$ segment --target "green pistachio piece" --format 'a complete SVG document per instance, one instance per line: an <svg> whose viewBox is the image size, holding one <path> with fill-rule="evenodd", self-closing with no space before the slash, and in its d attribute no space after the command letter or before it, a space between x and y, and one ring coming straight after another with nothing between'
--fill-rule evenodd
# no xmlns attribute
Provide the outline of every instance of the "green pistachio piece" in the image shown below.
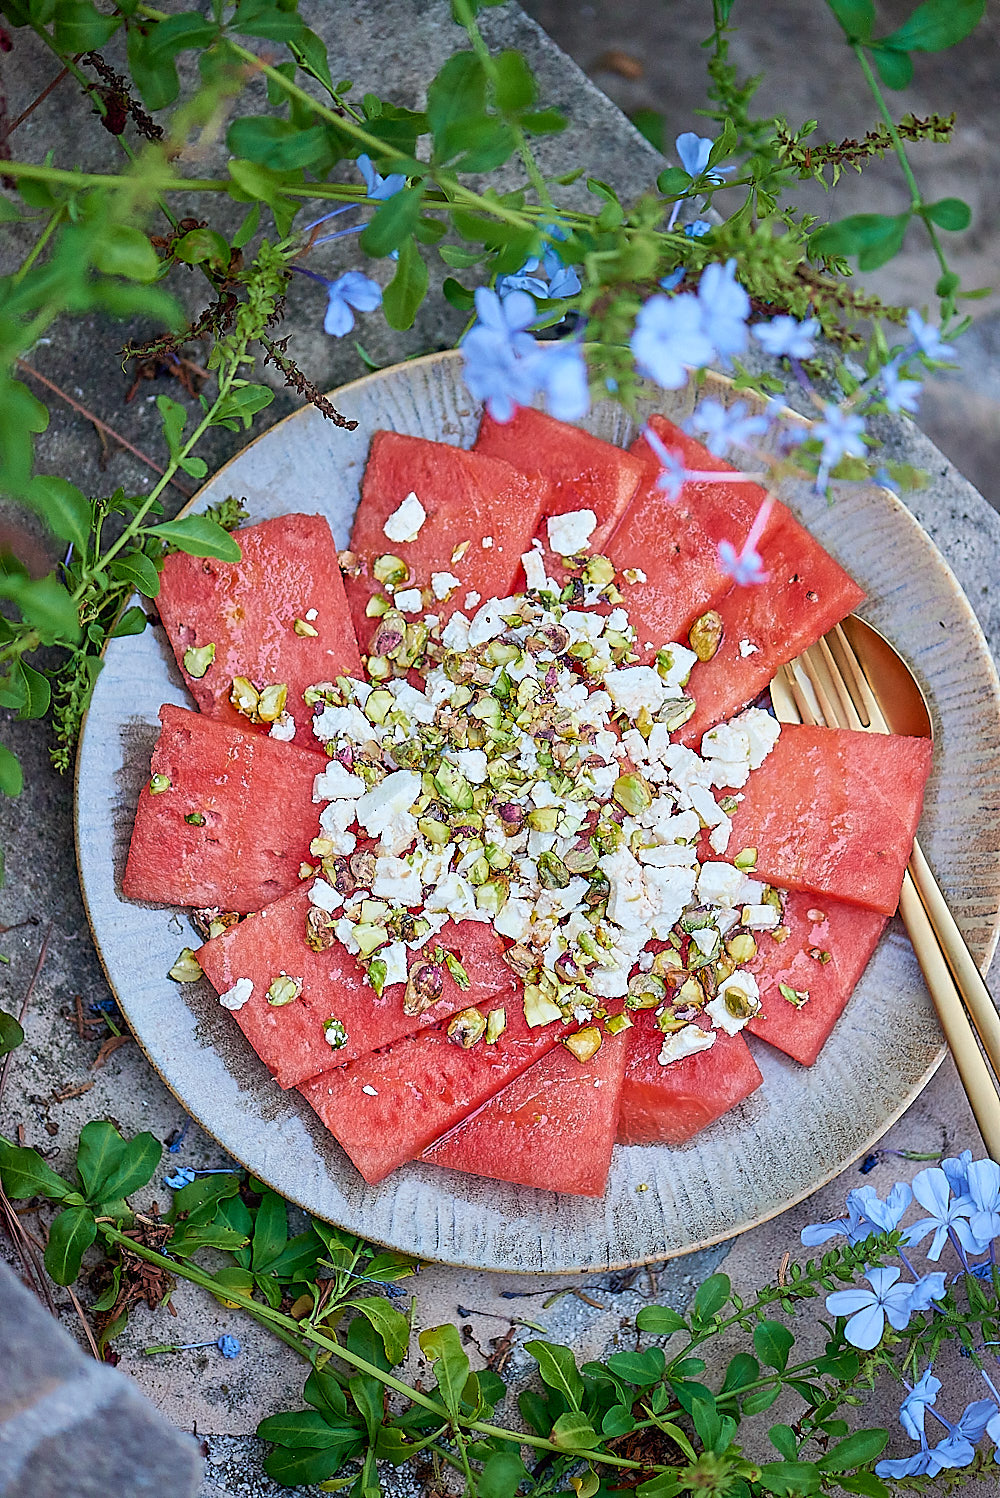
<svg viewBox="0 0 1000 1498"><path fill-rule="evenodd" d="M185 651L183 657L183 665L186 672L194 679L200 679L204 677L215 658L216 646L214 642L200 647L192 647Z"/></svg>
<svg viewBox="0 0 1000 1498"><path fill-rule="evenodd" d="M652 805L652 795L647 784L641 775L634 773L619 776L611 790L612 798L630 815L638 815Z"/></svg>
<svg viewBox="0 0 1000 1498"><path fill-rule="evenodd" d="M189 983L197 981L203 975L203 971L192 949L184 947L168 973L168 977L179 983Z"/></svg>
<svg viewBox="0 0 1000 1498"><path fill-rule="evenodd" d="M275 1007L282 1007L296 1000L302 992L303 982L302 978L293 978L283 972L270 983L266 996L268 1003Z"/></svg>
<svg viewBox="0 0 1000 1498"><path fill-rule="evenodd" d="M164 792L171 787L171 780L163 774L158 773L152 775L149 782L149 794L156 795Z"/></svg>

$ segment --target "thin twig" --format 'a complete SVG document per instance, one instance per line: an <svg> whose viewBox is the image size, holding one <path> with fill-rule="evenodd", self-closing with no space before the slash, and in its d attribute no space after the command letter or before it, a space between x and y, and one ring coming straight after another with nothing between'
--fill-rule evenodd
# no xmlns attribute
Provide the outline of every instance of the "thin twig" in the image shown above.
<svg viewBox="0 0 1000 1498"><path fill-rule="evenodd" d="M98 417L85 406L70 396L58 386L21 358L16 361L19 369L51 391L95 426L99 432L104 433L159 475L163 477L164 469L145 453L136 447L117 431ZM168 481L187 499L192 498L192 491L175 477Z"/></svg>
<svg viewBox="0 0 1000 1498"><path fill-rule="evenodd" d="M38 1297L44 1300L52 1316L58 1316L48 1286L48 1281L34 1247L31 1236L24 1227L0 1184L0 1210L7 1233L18 1252L24 1267Z"/></svg>
<svg viewBox="0 0 1000 1498"><path fill-rule="evenodd" d="M69 73L68 67L64 67L11 124L7 132L8 138L48 96Z"/></svg>
<svg viewBox="0 0 1000 1498"><path fill-rule="evenodd" d="M46 930L39 952L35 967L25 992L18 1016L18 1022L23 1023L34 988L39 976L46 957L53 924L50 922ZM3 1066L0 1070L0 1100L2 1100L11 1061L14 1052L10 1051L4 1059Z"/></svg>
<svg viewBox="0 0 1000 1498"><path fill-rule="evenodd" d="M93 1357L98 1361L102 1361L92 1330L76 1294L71 1286L66 1286L67 1291L83 1327Z"/></svg>

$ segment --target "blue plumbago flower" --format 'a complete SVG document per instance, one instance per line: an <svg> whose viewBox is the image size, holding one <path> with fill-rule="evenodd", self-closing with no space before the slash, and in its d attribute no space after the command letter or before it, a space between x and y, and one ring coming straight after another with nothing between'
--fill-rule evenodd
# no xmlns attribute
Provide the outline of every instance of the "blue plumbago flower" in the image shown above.
<svg viewBox="0 0 1000 1498"><path fill-rule="evenodd" d="M764 569L763 560L757 551L752 547L745 546L738 552L732 543L724 539L718 543L717 553L719 564L722 571L733 578L734 582L740 586L752 586L765 582L769 576Z"/></svg>
<svg viewBox="0 0 1000 1498"><path fill-rule="evenodd" d="M578 343L568 341L536 345L536 352L531 365L538 387L545 392L549 412L558 419L567 422L577 422L589 409L590 403L587 366Z"/></svg>
<svg viewBox="0 0 1000 1498"><path fill-rule="evenodd" d="M343 337L352 330L355 324L354 311L369 312L379 307L382 300L382 291L378 283L359 271L352 270L343 273L333 281L328 282L328 302L324 322L324 330L332 336Z"/></svg>
<svg viewBox="0 0 1000 1498"><path fill-rule="evenodd" d="M392 173L384 178L374 167L370 157L366 152L357 157L357 165L364 181L368 198L380 201L384 201L398 193L406 184L406 176L400 173Z"/></svg>
<svg viewBox="0 0 1000 1498"><path fill-rule="evenodd" d="M238 1357L241 1351L241 1345L239 1341L235 1336L228 1334L223 1334L217 1340L216 1344L223 1357L230 1360Z"/></svg>
<svg viewBox="0 0 1000 1498"><path fill-rule="evenodd" d="M512 291L518 290L525 291L539 298L547 298L547 283L538 275L534 274L540 263L537 257L529 257L518 271L498 276L494 287L501 297L505 297Z"/></svg>
<svg viewBox="0 0 1000 1498"><path fill-rule="evenodd" d="M972 1161L972 1151L967 1149L957 1157L944 1158L941 1163L941 1168L944 1172L954 1195L959 1196L967 1195L968 1183L967 1171Z"/></svg>
<svg viewBox="0 0 1000 1498"><path fill-rule="evenodd" d="M846 1198L847 1216L825 1222L809 1225L802 1229L800 1236L802 1244L808 1247L817 1246L836 1236L843 1235L851 1245L864 1241L870 1234L870 1226L863 1215L857 1191L851 1190Z"/></svg>
<svg viewBox="0 0 1000 1498"><path fill-rule="evenodd" d="M697 294L702 316L703 333L726 362L727 356L743 352L747 343L746 321L751 309L749 296L735 278L735 259L730 259L724 265L717 262L709 264L702 273Z"/></svg>
<svg viewBox="0 0 1000 1498"><path fill-rule="evenodd" d="M898 1182L892 1187L884 1203L872 1186L866 1186L852 1190L850 1194L856 1201L862 1219L880 1232L889 1233L895 1231L912 1200L911 1188L904 1183Z"/></svg>
<svg viewBox="0 0 1000 1498"><path fill-rule="evenodd" d="M815 339L821 329L818 320L813 318L800 322L788 315L780 315L767 322L755 324L751 330L752 334L763 346L766 352L774 357L786 356L801 359L811 358L815 353Z"/></svg>
<svg viewBox="0 0 1000 1498"><path fill-rule="evenodd" d="M1000 1167L990 1159L970 1162L967 1168L967 1189L971 1210L969 1216L969 1228L974 1238L981 1245L973 1252L984 1252L993 1240L1000 1235Z"/></svg>
<svg viewBox="0 0 1000 1498"><path fill-rule="evenodd" d="M526 330L538 316L535 302L526 291L515 290L502 297L494 290L480 287L474 295L478 320L461 342L466 383L473 396L484 401L494 419L503 422L510 420L517 405L529 405L537 387L533 361L537 351L536 341Z"/></svg>
<svg viewBox="0 0 1000 1498"><path fill-rule="evenodd" d="M664 291L673 291L683 280L686 272L684 266L676 268L666 276L660 279L659 284Z"/></svg>
<svg viewBox="0 0 1000 1498"><path fill-rule="evenodd" d="M661 471L656 481L656 487L663 492L669 503L676 503L688 478L688 473L680 456L666 447L662 440L648 424L643 430L642 434L653 450L661 467Z"/></svg>
<svg viewBox="0 0 1000 1498"><path fill-rule="evenodd" d="M683 168L693 178L698 179L705 173L711 151L715 143L711 138L701 137L693 132L684 132L675 139L675 150ZM732 165L726 166L715 166L706 178L707 182L714 184L721 183L724 175L731 173L734 169Z"/></svg>
<svg viewBox="0 0 1000 1498"><path fill-rule="evenodd" d="M196 1178L195 1171L188 1167L178 1167L173 1173L164 1177L164 1184L172 1190L176 1191L193 1182Z"/></svg>
<svg viewBox="0 0 1000 1498"><path fill-rule="evenodd" d="M934 1262L938 1259L951 1229L958 1237L964 1248L973 1252L980 1252L970 1231L967 1219L971 1204L968 1197L952 1199L947 1175L941 1167L933 1167L919 1172L913 1179L913 1194L919 1204L928 1212L928 1216L909 1226L904 1235L904 1242L907 1247L920 1243L933 1229L934 1235L927 1257Z"/></svg>
<svg viewBox="0 0 1000 1498"><path fill-rule="evenodd" d="M575 269L564 265L555 249L550 245L545 248L541 263L537 257L529 257L517 272L499 276L496 282L496 290L503 297L513 290L523 290L540 299L547 300L564 299L578 294L581 289L581 283ZM544 267L549 279L547 281L537 274L540 264Z"/></svg>
<svg viewBox="0 0 1000 1498"><path fill-rule="evenodd" d="M985 1429L986 1434L994 1445L994 1462L1000 1462L1000 1409L995 1409L987 1423Z"/></svg>
<svg viewBox="0 0 1000 1498"><path fill-rule="evenodd" d="M929 1309L931 1303L943 1299L946 1292L946 1274L942 1271L936 1271L918 1277L913 1287L911 1298L911 1310L915 1312Z"/></svg>
<svg viewBox="0 0 1000 1498"><path fill-rule="evenodd" d="M900 1409L900 1421L909 1436L915 1440L923 1440L925 1415L927 1408L934 1405L937 1396L942 1386L940 1380L934 1377L930 1364L924 1374L903 1400Z"/></svg>
<svg viewBox="0 0 1000 1498"><path fill-rule="evenodd" d="M715 352L713 344L704 329L701 304L693 294L687 293L679 296L669 297L657 294L648 299L639 310L630 342L630 346L640 372L666 389L679 389L687 382L687 366L701 367L710 362Z"/></svg>
<svg viewBox="0 0 1000 1498"><path fill-rule="evenodd" d="M684 232L685 236L692 239L705 237L714 227L709 221L697 219L684 226Z"/></svg>
<svg viewBox="0 0 1000 1498"><path fill-rule="evenodd" d="M921 353L932 359L947 359L952 356L953 348L942 341L939 330L932 325L925 322L916 310L912 309L907 314L907 323L914 342Z"/></svg>
<svg viewBox="0 0 1000 1498"><path fill-rule="evenodd" d="M882 380L886 404L890 411L897 414L903 411L914 413L918 410L920 396L922 388L920 382L901 377L897 365L893 362L886 366L882 373Z"/></svg>
<svg viewBox="0 0 1000 1498"><path fill-rule="evenodd" d="M903 1330L909 1322L912 1285L908 1283L897 1284L901 1271L893 1267L871 1269L865 1276L872 1288L868 1291L856 1288L833 1292L826 1297L826 1308L832 1315L849 1317L845 1329L846 1339L854 1346L866 1351L873 1349L882 1339L886 1318L896 1330Z"/></svg>
<svg viewBox="0 0 1000 1498"><path fill-rule="evenodd" d="M581 289L581 283L576 270L571 266L563 266L553 251L547 251L544 262L549 270L549 279L545 295L550 300L563 299L577 295ZM550 253L556 261L555 269L549 267L548 262Z"/></svg>
<svg viewBox="0 0 1000 1498"><path fill-rule="evenodd" d="M959 1433L973 1443L978 1442L986 1431L993 1417L997 1412L996 1402L991 1399L983 1399L968 1404L955 1427Z"/></svg>
<svg viewBox="0 0 1000 1498"><path fill-rule="evenodd" d="M874 476L874 482L887 489L892 493L897 495L901 493L901 487L892 476L888 468L884 466L880 466L875 472Z"/></svg>
<svg viewBox="0 0 1000 1498"><path fill-rule="evenodd" d="M863 439L865 424L863 418L843 410L834 403L825 403L823 409L823 419L814 424L813 433L823 443L816 488L824 489L830 472L844 456L863 456L866 451Z"/></svg>
<svg viewBox="0 0 1000 1498"><path fill-rule="evenodd" d="M173 1131L168 1137L166 1144L167 1151L170 1153L177 1153L181 1149L189 1129L191 1120L188 1117L179 1128Z"/></svg>
<svg viewBox="0 0 1000 1498"><path fill-rule="evenodd" d="M740 401L727 408L717 401L706 399L701 402L690 417L683 424L683 429L689 433L705 436L708 451L721 457L733 446L746 446L752 438L768 431L768 419L763 415L747 416L747 403Z"/></svg>

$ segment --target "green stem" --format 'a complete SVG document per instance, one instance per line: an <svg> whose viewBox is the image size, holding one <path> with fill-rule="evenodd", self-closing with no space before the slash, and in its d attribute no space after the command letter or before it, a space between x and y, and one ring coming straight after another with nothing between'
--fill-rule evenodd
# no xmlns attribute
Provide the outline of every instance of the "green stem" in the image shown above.
<svg viewBox="0 0 1000 1498"><path fill-rule="evenodd" d="M66 204L60 204L58 208L51 214L48 222L19 268L12 277L12 284L18 285L35 262L63 218L66 211Z"/></svg>
<svg viewBox="0 0 1000 1498"><path fill-rule="evenodd" d="M8 175L70 186L78 189L91 186L104 187L111 185L133 188L137 185L137 178L132 175L117 173L92 173L58 168L43 164L15 161L3 161L3 173ZM225 179L167 178L158 183L159 190L174 191L219 191L228 193L230 182ZM305 196L312 195L311 191L299 190L299 195Z"/></svg>

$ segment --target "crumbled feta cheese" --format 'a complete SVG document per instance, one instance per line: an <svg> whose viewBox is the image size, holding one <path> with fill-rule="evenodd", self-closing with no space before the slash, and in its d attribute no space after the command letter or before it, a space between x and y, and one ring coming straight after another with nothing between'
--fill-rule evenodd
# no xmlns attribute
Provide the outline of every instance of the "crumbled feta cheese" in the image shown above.
<svg viewBox="0 0 1000 1498"><path fill-rule="evenodd" d="M389 689L394 695L396 706L408 718L420 723L429 724L434 721L435 708L424 692L420 691L403 678L397 678L390 683ZM373 734L369 727L368 738Z"/></svg>
<svg viewBox="0 0 1000 1498"><path fill-rule="evenodd" d="M378 953L386 968L384 983L386 987L407 981L408 973L407 952L406 945L401 941L384 946Z"/></svg>
<svg viewBox="0 0 1000 1498"><path fill-rule="evenodd" d="M597 523L595 511L588 509L581 509L552 517L547 520L548 539L551 550L563 556L574 556L585 549Z"/></svg>
<svg viewBox="0 0 1000 1498"><path fill-rule="evenodd" d="M741 900L744 883L743 872L731 865L720 862L707 862L702 864L698 878L698 896L700 903L733 907Z"/></svg>
<svg viewBox="0 0 1000 1498"><path fill-rule="evenodd" d="M664 684L655 669L647 666L636 666L608 670L604 675L603 684L616 708L625 711L630 718L635 719L643 707L653 714L661 707L665 699Z"/></svg>
<svg viewBox="0 0 1000 1498"><path fill-rule="evenodd" d="M547 581L544 563L542 556L538 551L532 550L522 555L521 559L526 579L526 585L529 591L545 591Z"/></svg>
<svg viewBox="0 0 1000 1498"><path fill-rule="evenodd" d="M442 643L446 649L460 651L465 650L469 642L470 621L461 611L457 611L451 615L441 635ZM473 595L467 595L465 607L470 608L469 598Z"/></svg>
<svg viewBox="0 0 1000 1498"><path fill-rule="evenodd" d="M432 888L426 899L425 908L433 912L446 912L451 919L458 920L465 918L477 919L485 914L477 910L474 888L468 880L458 873L445 874L436 887Z"/></svg>
<svg viewBox="0 0 1000 1498"><path fill-rule="evenodd" d="M327 912L331 913L342 906L345 898L327 881L318 877L313 883L309 892L309 903Z"/></svg>
<svg viewBox="0 0 1000 1498"><path fill-rule="evenodd" d="M454 590L460 586L460 579L455 575L445 571L439 571L431 573L431 584L434 597L439 600L446 600Z"/></svg>
<svg viewBox="0 0 1000 1498"><path fill-rule="evenodd" d="M488 761L486 753L480 749L464 749L448 752L446 757L452 762L456 764L468 780L475 785L480 785L486 782L488 769Z"/></svg>
<svg viewBox="0 0 1000 1498"><path fill-rule="evenodd" d="M494 540L493 536L489 535L483 537L481 543L482 549L492 549L494 545Z"/></svg>
<svg viewBox="0 0 1000 1498"><path fill-rule="evenodd" d="M383 527L383 532L390 541L398 543L414 541L427 517L427 513L415 493L411 491L386 521Z"/></svg>
<svg viewBox="0 0 1000 1498"><path fill-rule="evenodd" d="M761 709L749 708L732 721L748 734L749 742L749 761L752 770L758 770L777 742L781 731L781 725L772 715Z"/></svg>
<svg viewBox="0 0 1000 1498"><path fill-rule="evenodd" d="M296 727L294 720L287 711L283 711L279 717L272 723L269 732L269 736L277 741L286 742L292 741L295 737Z"/></svg>
<svg viewBox="0 0 1000 1498"><path fill-rule="evenodd" d="M716 1041L716 1031L704 1031L696 1024L687 1024L680 1030L665 1038L658 1057L659 1064L664 1066L710 1048Z"/></svg>
<svg viewBox="0 0 1000 1498"><path fill-rule="evenodd" d="M705 1012L712 1020L713 1025L731 1036L737 1034L761 1007L758 986L753 975L739 968L720 985L716 996L705 1008ZM726 1004L726 994L731 993L740 1000L739 1007L749 1011L744 1015L734 1014Z"/></svg>
<svg viewBox="0 0 1000 1498"><path fill-rule="evenodd" d="M377 1090L369 1084L364 1084L361 1089L363 1093L369 1096L378 1096Z"/></svg>
<svg viewBox="0 0 1000 1498"><path fill-rule="evenodd" d="M318 616L318 610L315 608L310 608L305 613L304 617L306 621L313 622Z"/></svg>
<svg viewBox="0 0 1000 1498"><path fill-rule="evenodd" d="M395 607L405 614L416 615L421 614L423 607L423 597L420 589L415 587L395 592L393 602Z"/></svg>
<svg viewBox="0 0 1000 1498"><path fill-rule="evenodd" d="M676 642L670 642L662 648L659 658L664 664L662 679L666 685L683 687L687 682L693 667L697 662L698 658L695 652Z"/></svg>
<svg viewBox="0 0 1000 1498"><path fill-rule="evenodd" d="M530 935L532 906L528 899L516 898L512 896L507 900L493 923L498 933L517 942L523 941Z"/></svg>
<svg viewBox="0 0 1000 1498"><path fill-rule="evenodd" d="M475 609L481 601L481 594L474 589L466 594L463 607L467 610Z"/></svg>
<svg viewBox="0 0 1000 1498"><path fill-rule="evenodd" d="M421 778L419 774L399 769L389 775L360 798L356 806L357 821L370 835L379 837L382 851L398 854L405 850L412 841L417 829L417 819L408 811L421 792Z"/></svg>
<svg viewBox="0 0 1000 1498"><path fill-rule="evenodd" d="M759 651L760 647L753 643L748 639L742 639L739 643L739 650L740 656L744 659Z"/></svg>
<svg viewBox="0 0 1000 1498"><path fill-rule="evenodd" d="M423 894L420 870L411 866L403 859L390 855L382 855L377 858L375 875L372 885L372 893L375 897L388 899L396 905L407 906L417 906L422 902Z"/></svg>
<svg viewBox="0 0 1000 1498"><path fill-rule="evenodd" d="M314 778L312 798L314 803L344 799L352 799L365 795L365 783L361 778L352 774L337 760L331 760L326 769Z"/></svg>
<svg viewBox="0 0 1000 1498"><path fill-rule="evenodd" d="M625 569L624 576L626 581L630 584L645 584L648 580L647 575L643 569L636 567Z"/></svg>
<svg viewBox="0 0 1000 1498"><path fill-rule="evenodd" d="M488 599L477 612L469 628L468 645L473 647L487 643L505 631L505 616L513 613L517 606L512 599Z"/></svg>
<svg viewBox="0 0 1000 1498"><path fill-rule="evenodd" d="M780 924L780 913L776 906L769 904L748 904L743 907L742 918L742 924L746 925L750 930L773 930Z"/></svg>
<svg viewBox="0 0 1000 1498"><path fill-rule="evenodd" d="M347 706L326 706L314 717L313 732L316 738L325 743L345 738L351 739L357 743L372 737L375 729L360 708L352 704Z"/></svg>
<svg viewBox="0 0 1000 1498"><path fill-rule="evenodd" d="M732 833L732 823L728 815L724 815L718 824L711 831L709 835L709 843L712 851L721 856L727 853Z"/></svg>
<svg viewBox="0 0 1000 1498"><path fill-rule="evenodd" d="M253 981L249 978L243 977L236 980L231 988L219 996L219 1002L221 1006L231 1011L235 1011L241 1009L251 997L254 986Z"/></svg>

